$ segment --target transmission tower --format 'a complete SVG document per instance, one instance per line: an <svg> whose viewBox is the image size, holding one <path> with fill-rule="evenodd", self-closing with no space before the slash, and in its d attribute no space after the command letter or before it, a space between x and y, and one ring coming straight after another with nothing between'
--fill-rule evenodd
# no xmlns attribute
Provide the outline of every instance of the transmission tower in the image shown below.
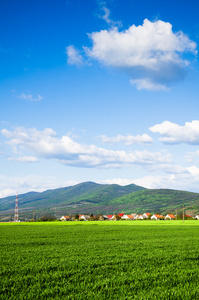
<svg viewBox="0 0 199 300"><path fill-rule="evenodd" d="M18 194L16 194L16 198L15 207L14 222L18 222Z"/></svg>

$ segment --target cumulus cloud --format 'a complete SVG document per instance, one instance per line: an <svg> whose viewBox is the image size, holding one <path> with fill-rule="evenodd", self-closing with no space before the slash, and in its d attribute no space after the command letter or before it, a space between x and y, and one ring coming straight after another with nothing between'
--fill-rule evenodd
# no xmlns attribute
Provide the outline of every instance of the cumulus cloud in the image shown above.
<svg viewBox="0 0 199 300"><path fill-rule="evenodd" d="M0 130L4 137L8 139L7 144L14 148L20 149L20 152L27 151L37 157L49 159L55 159L62 163L70 166L89 167L115 168L134 164L147 165L159 163L169 163L173 159L169 153L142 151L129 151L131 152L109 150L93 145L86 145L78 143L68 136L62 136L60 139L55 132L50 128L40 131L33 129L17 128L11 132L6 129Z"/></svg>
<svg viewBox="0 0 199 300"><path fill-rule="evenodd" d="M89 36L93 44L91 48L84 47L87 56L92 59L97 61L105 66L119 69L125 72L130 78L130 82L139 89L156 90L167 90L171 84L184 78L185 74L185 68L189 65L189 61L183 58L184 53L192 53L196 56L196 43L192 41L181 31L176 33L172 32L172 26L169 22L165 22L160 20L151 22L145 18L143 25L137 26L133 25L126 30L120 31L119 32L118 27L112 27L108 30L102 30L98 32L92 32ZM107 10L104 16L109 22L109 13Z"/></svg>
<svg viewBox="0 0 199 300"><path fill-rule="evenodd" d="M23 91L18 97L18 98L34 102L36 102L40 101L44 99L44 97L38 94L37 96L33 96L33 95L29 93L25 94Z"/></svg>
<svg viewBox="0 0 199 300"><path fill-rule="evenodd" d="M164 168L165 174L161 175L150 175L138 178L116 178L104 180L104 181L100 183L115 184L124 185L135 184L150 189L160 189L165 188L181 190L187 190L198 191L199 172L199 168L195 166L188 167L174 166L167 166L163 166L165 167L159 166L163 171ZM167 172L170 168L171 172Z"/></svg>
<svg viewBox="0 0 199 300"><path fill-rule="evenodd" d="M134 136L128 135L129 136L118 135L115 137L107 137L106 135L102 135L100 136L102 140L103 143L125 143L126 145L139 144L149 144L153 143L153 140L149 135L145 134L141 134L143 135L138 135Z"/></svg>
<svg viewBox="0 0 199 300"><path fill-rule="evenodd" d="M162 122L161 124L157 124L149 128L153 133L158 133L163 136L159 139L163 142L169 144L185 143L194 145L198 145L199 143L199 120L194 120L191 122L185 122L185 125L183 126L178 125L178 124L167 121Z"/></svg>
<svg viewBox="0 0 199 300"><path fill-rule="evenodd" d="M142 186L146 188L153 189L165 188L180 190L194 191L198 192L198 188L199 174L194 173L190 172L184 172L186 173L178 174L170 174L158 176L154 175L151 175L143 177L136 179L133 180L133 183Z"/></svg>
<svg viewBox="0 0 199 300"><path fill-rule="evenodd" d="M83 59L82 55L81 55L79 50L75 49L76 48L72 45L71 45L67 47L66 48L66 53L68 58L67 60L68 64L73 65L81 65L83 63Z"/></svg>

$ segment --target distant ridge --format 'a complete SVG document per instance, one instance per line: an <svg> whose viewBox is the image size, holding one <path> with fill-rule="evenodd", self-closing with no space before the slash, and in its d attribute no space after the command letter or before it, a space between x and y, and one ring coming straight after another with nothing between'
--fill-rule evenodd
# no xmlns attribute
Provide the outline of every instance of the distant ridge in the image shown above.
<svg viewBox="0 0 199 300"><path fill-rule="evenodd" d="M86 213L117 213L121 212L130 213L134 212L141 213L147 212L151 213L155 213L159 212L164 213L174 213L176 209L181 210L183 203L187 211L195 213L199 213L199 194L190 192L165 189L150 190L134 184L123 186L115 184L96 184L98 183L88 181L72 186L55 189L50 189L43 192L31 192L19 195L18 194L19 206L19 216L23 219L28 219L32 217L32 212L34 208L37 217L47 213L55 214L58 217L63 214ZM15 196L0 198L0 220L8 220L14 213Z"/></svg>
<svg viewBox="0 0 199 300"><path fill-rule="evenodd" d="M72 212L74 206L81 206L81 203L85 208L85 203L92 204L96 204L102 202L110 201L111 199L119 197L137 191L142 190L145 188L132 184L126 186L122 186L115 184L98 184L94 182L84 182L79 184L72 186L55 189L50 189L43 192L31 192L24 194L18 195L19 207L19 213L23 211L23 215L29 215L28 211L35 209L39 211L39 215L45 213L46 211L54 213L56 209L59 211L68 209ZM7 216L12 213L15 201L15 196L9 196L11 197L0 198L0 220L3 216Z"/></svg>

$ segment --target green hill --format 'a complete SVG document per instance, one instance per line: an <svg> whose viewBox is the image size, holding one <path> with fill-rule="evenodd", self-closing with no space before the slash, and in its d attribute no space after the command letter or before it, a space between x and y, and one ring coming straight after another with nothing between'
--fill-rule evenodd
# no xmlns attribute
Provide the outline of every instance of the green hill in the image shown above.
<svg viewBox="0 0 199 300"><path fill-rule="evenodd" d="M37 210L39 216L45 212L62 214L63 212L72 213L77 211L73 208L78 208L82 207L86 209L86 205L87 206L93 205L110 201L110 200L136 191L143 190L144 188L133 184L125 186L122 186L114 184L110 185L104 184L99 184L92 182L85 182L74 186L50 190L45 191L40 193L32 192L24 194L18 196L19 207L19 211L21 215L30 217L30 213L33 209ZM15 196L10 197L2 198L0 200L0 217L1 219L14 213L15 200Z"/></svg>
<svg viewBox="0 0 199 300"><path fill-rule="evenodd" d="M184 204L187 211L194 213L199 213L199 194L190 192L173 190L167 189L156 189L152 190L144 190L126 195L109 201L109 205L116 207L120 210L124 210L130 213L134 212L141 213L147 212L151 213L155 213L159 212L163 214L170 213L175 213L176 208L180 213Z"/></svg>
<svg viewBox="0 0 199 300"><path fill-rule="evenodd" d="M164 214L169 213L175 213L176 208L180 214L184 203L187 213L199 214L199 194L183 191L179 191L166 189L148 190L133 184L125 186L121 186L116 184L108 185L99 184L92 182L86 182L74 186L50 190L45 191L40 193L36 192L31 192L24 194L18 196L19 202L19 211L20 219L28 219L32 218L33 210L34 209L36 218L42 217L41 215L49 213L53 214L58 218L62 215L78 213L98 213L113 214L122 212L127 213L142 213L146 212L153 213L160 213ZM15 196L0 199L0 220L8 220L14 216Z"/></svg>

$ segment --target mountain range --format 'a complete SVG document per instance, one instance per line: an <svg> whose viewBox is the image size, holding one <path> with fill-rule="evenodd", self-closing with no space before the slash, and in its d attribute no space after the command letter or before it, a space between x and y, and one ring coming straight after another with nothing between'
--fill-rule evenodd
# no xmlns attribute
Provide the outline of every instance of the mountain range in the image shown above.
<svg viewBox="0 0 199 300"><path fill-rule="evenodd" d="M174 213L177 209L180 213L184 204L187 212L194 214L199 213L199 194L190 192L166 189L148 189L132 184L126 186L122 186L115 184L99 184L92 182L85 182L72 186L49 190L42 192L31 192L19 195L18 194L19 217L22 220L27 220L33 217L33 209L36 218L40 218L43 214L53 214L58 218L63 215L79 213L91 213L96 214L100 213L109 214L114 214L122 212L129 213L142 213L146 212L153 213ZM10 196L0 199L0 220L4 221L13 219L14 215L15 202L16 196Z"/></svg>

